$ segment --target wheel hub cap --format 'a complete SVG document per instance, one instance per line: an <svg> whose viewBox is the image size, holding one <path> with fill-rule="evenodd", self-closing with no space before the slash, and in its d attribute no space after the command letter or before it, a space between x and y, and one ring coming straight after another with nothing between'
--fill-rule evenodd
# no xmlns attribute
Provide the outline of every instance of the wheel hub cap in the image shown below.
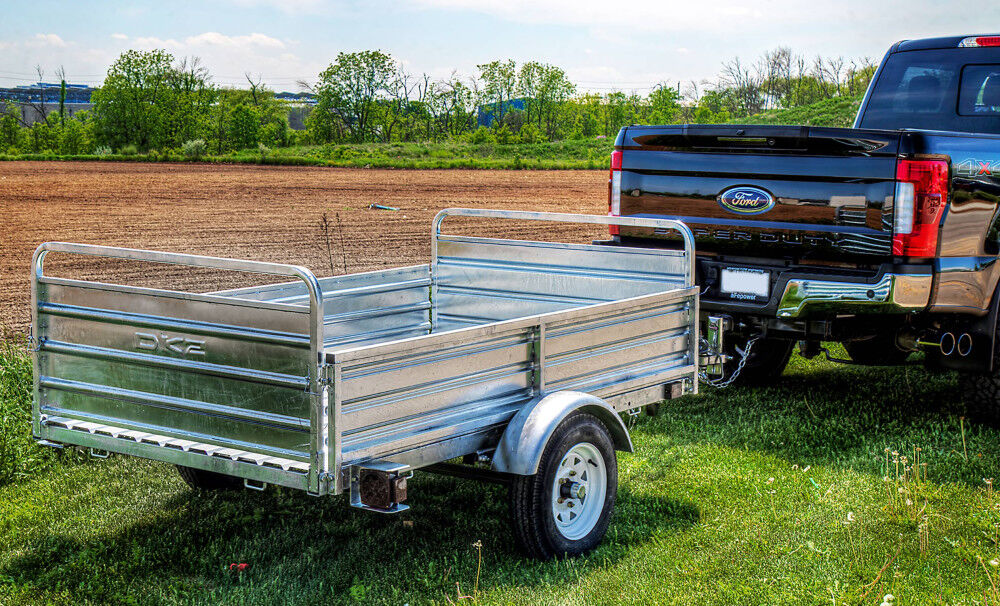
<svg viewBox="0 0 1000 606"><path fill-rule="evenodd" d="M557 528L562 535L571 540L578 540L584 538L594 527L602 514L607 488L607 472L604 460L600 452L594 445L584 442L571 447L561 461L556 471L552 493L552 513Z"/></svg>

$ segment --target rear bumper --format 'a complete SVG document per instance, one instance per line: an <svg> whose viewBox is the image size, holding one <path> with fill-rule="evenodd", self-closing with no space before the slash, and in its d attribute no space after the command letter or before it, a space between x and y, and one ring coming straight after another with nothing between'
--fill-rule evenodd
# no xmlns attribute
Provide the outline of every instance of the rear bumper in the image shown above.
<svg viewBox="0 0 1000 606"><path fill-rule="evenodd" d="M925 274L905 274L883 273L875 283L824 279L791 278L787 282L777 306L777 318L792 319L835 314L903 313L919 311L927 307L931 293L932 277L929 272Z"/></svg>

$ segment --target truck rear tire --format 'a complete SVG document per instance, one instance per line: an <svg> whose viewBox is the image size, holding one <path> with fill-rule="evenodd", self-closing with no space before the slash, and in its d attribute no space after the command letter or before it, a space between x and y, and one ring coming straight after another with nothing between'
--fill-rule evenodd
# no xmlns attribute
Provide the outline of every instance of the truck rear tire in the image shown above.
<svg viewBox="0 0 1000 606"><path fill-rule="evenodd" d="M972 421L993 427L1000 427L1000 370L995 370L989 373L963 373L959 375L959 381L960 389L964 396L966 407L966 414Z"/></svg>
<svg viewBox="0 0 1000 606"><path fill-rule="evenodd" d="M207 490L229 490L243 487L242 479L236 477L209 471L177 465L175 465L180 476L188 486L194 489Z"/></svg>
<svg viewBox="0 0 1000 606"><path fill-rule="evenodd" d="M536 474L529 476L517 476L510 485L511 514L516 536L527 555L539 559L577 556L595 548L603 539L611 519L617 492L617 464L613 441L606 426L595 416L584 413L574 413L561 422L544 448Z"/></svg>
<svg viewBox="0 0 1000 606"><path fill-rule="evenodd" d="M894 333L886 333L865 339L844 342L843 344L852 361L863 365L886 366L903 365L911 352L900 349L896 344L896 337Z"/></svg>
<svg viewBox="0 0 1000 606"><path fill-rule="evenodd" d="M744 367L739 376L733 381L732 386L758 386L771 383L781 375L788 363L794 349L795 341L791 340L761 337L755 342ZM725 366L725 376L728 377L735 372L739 362L739 353L734 351L729 354L734 357ZM747 339L734 339L740 350L745 350Z"/></svg>

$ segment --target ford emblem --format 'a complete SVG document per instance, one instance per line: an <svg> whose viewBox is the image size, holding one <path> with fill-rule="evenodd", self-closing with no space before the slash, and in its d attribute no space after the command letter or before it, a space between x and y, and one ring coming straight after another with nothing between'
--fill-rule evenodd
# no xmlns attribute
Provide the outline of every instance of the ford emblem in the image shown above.
<svg viewBox="0 0 1000 606"><path fill-rule="evenodd" d="M760 188L749 186L737 186L724 191L718 196L717 200L722 207L734 213L748 215L759 214L769 211L775 204L775 199L771 194Z"/></svg>

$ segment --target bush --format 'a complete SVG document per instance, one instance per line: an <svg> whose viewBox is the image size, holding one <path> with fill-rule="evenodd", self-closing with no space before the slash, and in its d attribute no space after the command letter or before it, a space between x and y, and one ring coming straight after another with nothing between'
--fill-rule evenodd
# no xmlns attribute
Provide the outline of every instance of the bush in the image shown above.
<svg viewBox="0 0 1000 606"><path fill-rule="evenodd" d="M112 154L112 149L108 146L99 146L95 148L93 153L97 156L108 156Z"/></svg>
<svg viewBox="0 0 1000 606"><path fill-rule="evenodd" d="M42 448L36 445L32 435L30 411L32 399L32 370L31 361L24 347L23 340L3 340L0 344L0 486L6 485L50 467L60 458L60 452L50 448Z"/></svg>
<svg viewBox="0 0 1000 606"><path fill-rule="evenodd" d="M258 143L258 153L260 157L262 163L271 153L271 149L263 143Z"/></svg>
<svg viewBox="0 0 1000 606"><path fill-rule="evenodd" d="M201 139L195 139L193 140L189 140L182 144L181 151L185 158L192 160L198 160L207 152L207 146L205 141Z"/></svg>
<svg viewBox="0 0 1000 606"><path fill-rule="evenodd" d="M129 156L138 154L138 148L133 144L128 144L120 149L120 153L123 155Z"/></svg>
<svg viewBox="0 0 1000 606"><path fill-rule="evenodd" d="M474 144L496 143L496 138L491 128L481 126L468 135L468 141Z"/></svg>

